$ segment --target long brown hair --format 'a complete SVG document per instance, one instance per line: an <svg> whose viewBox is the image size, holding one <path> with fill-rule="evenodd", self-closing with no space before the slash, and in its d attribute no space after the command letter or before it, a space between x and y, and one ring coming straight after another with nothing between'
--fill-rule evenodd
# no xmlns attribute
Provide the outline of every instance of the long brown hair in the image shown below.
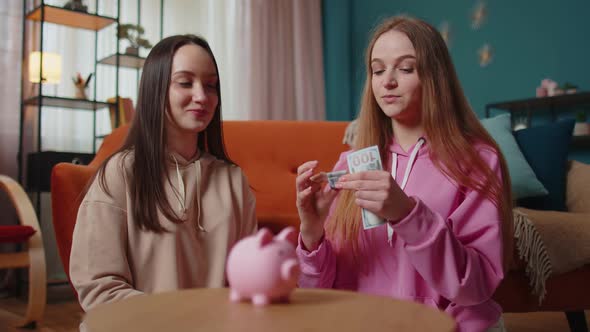
<svg viewBox="0 0 590 332"><path fill-rule="evenodd" d="M150 52L145 61L139 88L139 92L136 111L130 127L128 135L123 145L117 152L124 152L133 153L134 159L130 184L130 194L133 208L132 215L139 228L160 233L167 231L158 220L157 211L160 210L166 218L175 223L184 222L181 218L174 213L165 193L165 181L169 181L166 165L166 122L165 112L169 105L169 91L173 58L177 50L184 45L193 44L202 47L210 56L213 61L217 73L219 73L218 66L212 51L207 41L198 36L188 34L168 37L157 43ZM235 164L228 156L224 146L221 116L221 95L220 80L216 87L219 101L213 117L206 129L198 133L197 140L199 149L231 164ZM96 174L100 174L100 185L109 194L104 170L111 157L108 157L101 166Z"/></svg>
<svg viewBox="0 0 590 332"><path fill-rule="evenodd" d="M497 206L502 219L504 267L506 268L512 256L512 200L509 177L506 162L495 142L483 127L466 100L444 41L438 31L424 21L404 16L398 16L386 20L375 29L365 54L366 76L362 99L355 144L355 150L374 145L378 145L383 161L386 149L393 137L392 121L379 107L374 97L371 82L371 55L375 42L383 33L393 30L405 33L412 43L416 52L417 70L422 87L421 114L425 133L428 137L429 153L434 165L449 178L461 186L478 191ZM361 226L361 214L352 191L343 191L340 195L332 218L326 225L328 236L337 239L339 249L350 248L358 259L358 238ZM501 182L493 171L480 156L474 145L477 141L494 149L499 156L502 175Z"/></svg>

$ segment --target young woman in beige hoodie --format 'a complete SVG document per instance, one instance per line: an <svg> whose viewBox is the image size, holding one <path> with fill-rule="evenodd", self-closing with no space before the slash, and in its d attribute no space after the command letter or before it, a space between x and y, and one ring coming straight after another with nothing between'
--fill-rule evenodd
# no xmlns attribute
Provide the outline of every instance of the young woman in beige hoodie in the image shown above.
<svg viewBox="0 0 590 332"><path fill-rule="evenodd" d="M225 283L225 262L229 251L236 241L256 231L255 198L242 171L228 157L223 144L219 74L216 62L208 43L201 38L191 35L179 35L163 39L151 51L144 64L136 112L124 146L103 164L92 182L80 207L74 232L70 262L70 275L83 309L88 310L98 305L142 294L197 287L223 287Z"/></svg>

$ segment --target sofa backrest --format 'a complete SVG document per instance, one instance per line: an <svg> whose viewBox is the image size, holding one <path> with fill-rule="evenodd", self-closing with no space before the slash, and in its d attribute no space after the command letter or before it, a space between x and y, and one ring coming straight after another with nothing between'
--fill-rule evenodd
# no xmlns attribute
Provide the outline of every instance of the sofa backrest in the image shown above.
<svg viewBox="0 0 590 332"><path fill-rule="evenodd" d="M304 162L310 160L319 160L319 170L330 170L337 160L340 153L349 148L341 142L347 123L341 122L262 121L224 121L225 141L230 158L242 168L255 192L257 199L257 216L260 227L267 227L275 232L289 225L298 226L299 222L295 204L295 180L297 167ZM52 195L52 210L55 235L65 272L69 275L69 258L73 231L79 206L83 197L82 193L87 183L102 162L122 145L126 137L129 127L125 125L116 129L106 137L92 162L88 166L60 163L53 168L51 181Z"/></svg>
<svg viewBox="0 0 590 332"><path fill-rule="evenodd" d="M226 148L230 158L242 168L257 196L257 211L260 218L265 220L271 215L277 218L290 217L296 214L295 201L295 190L294 186L297 167L305 161L318 160L320 170L330 170L338 159L340 153L348 149L347 145L341 143L348 122L307 121L263 121L224 121L223 126ZM127 134L129 126L125 125L118 128L105 138L96 156L90 165L96 168L107 157L116 151L122 144ZM292 221L285 223L296 226Z"/></svg>
<svg viewBox="0 0 590 332"><path fill-rule="evenodd" d="M95 157L89 165L93 167L98 168L102 162L120 148L124 142L127 136L129 128L129 124L125 124L113 130L110 134L105 137L100 147L95 156Z"/></svg>
<svg viewBox="0 0 590 332"><path fill-rule="evenodd" d="M296 198L295 187L295 180L298 166L306 161L313 160L319 160L319 170L328 171L332 169L340 154L348 149L347 145L341 143L348 122L307 121L225 121L223 126L226 146L230 158L242 168L248 179L257 199L257 216L260 227L268 227L275 232L284 227L290 225L298 227L299 223L295 202Z"/></svg>

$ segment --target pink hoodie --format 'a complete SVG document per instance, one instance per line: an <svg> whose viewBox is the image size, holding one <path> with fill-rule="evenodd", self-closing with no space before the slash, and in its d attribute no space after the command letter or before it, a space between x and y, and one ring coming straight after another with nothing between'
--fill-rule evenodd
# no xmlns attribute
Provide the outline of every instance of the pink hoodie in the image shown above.
<svg viewBox="0 0 590 332"><path fill-rule="evenodd" d="M502 308L490 298L503 277L501 217L494 203L476 192L457 185L436 168L429 157L427 144L419 148L415 161L408 172L407 182L404 192L418 203L407 217L391 227L393 231L388 233L389 225L360 231L359 238L360 264L355 264L350 251L337 254L330 239L325 238L314 252L307 251L300 240L297 250L302 266L302 273L298 286L308 288L329 288L355 290L366 293L416 301L443 310L454 318L459 332L470 332L485 331L496 323L501 316ZM399 144L393 143L389 149L392 154L397 154L396 181L400 186L405 175L408 162L412 163L410 154L403 150ZM480 155L500 178L501 172L498 156L492 148L481 145L478 149ZM348 169L345 151L335 166L334 170ZM391 173L392 159L391 155L384 165Z"/></svg>

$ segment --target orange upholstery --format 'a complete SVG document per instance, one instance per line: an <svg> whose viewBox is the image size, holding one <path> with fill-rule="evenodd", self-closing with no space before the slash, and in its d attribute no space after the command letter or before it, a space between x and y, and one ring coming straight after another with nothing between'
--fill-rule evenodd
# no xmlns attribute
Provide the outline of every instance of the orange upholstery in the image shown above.
<svg viewBox="0 0 590 332"><path fill-rule="evenodd" d="M295 204L295 179L297 166L308 160L319 160L321 170L330 170L341 152L347 149L341 142L347 123L343 122L258 121L225 121L224 126L225 140L229 156L244 170L257 197L257 216L260 227L268 227L275 232L288 225L298 226L299 222ZM53 192L52 198L53 216L57 241L64 266L67 273L72 233L79 204L81 199L80 194L90 176L96 171L96 167L122 143L127 132L127 126L121 126L106 138L92 163L88 166L79 166L68 164L59 164L53 168L51 188ZM562 275L549 278L547 282L547 296L542 306L538 306L535 298L529 291L528 280L523 271L522 264L518 269L510 272L497 291L495 297L506 312L522 312L590 308L590 287L580 286L585 284L584 280L590 280L590 271L588 267Z"/></svg>
<svg viewBox="0 0 590 332"><path fill-rule="evenodd" d="M257 196L257 214L260 227L267 227L276 232L286 225L299 225L295 204L295 192L294 185L297 166L307 160L319 160L322 169L329 170L337 160L340 151L344 151L348 147L340 143L347 123L341 122L252 121L225 121L224 126L225 140L230 157L244 170ZM53 220L56 240L64 269L69 278L69 260L73 231L79 206L83 197L82 193L88 181L103 161L121 146L127 134L128 125L122 125L106 137L92 162L87 166L64 163L57 164L53 169L51 179Z"/></svg>
<svg viewBox="0 0 590 332"><path fill-rule="evenodd" d="M257 197L257 216L260 227L267 227L275 232L289 224L298 227L299 221L295 204L295 181L297 167L305 161L318 160L320 170L331 170L341 153L349 147L341 143L347 123L343 122L252 121L225 121L224 126L225 140L229 156L244 170Z"/></svg>
<svg viewBox="0 0 590 332"><path fill-rule="evenodd" d="M92 162L87 166L68 163L60 163L54 166L51 177L52 216L56 241L58 249L65 273L69 276L69 259L73 232L79 206L83 198L83 192L88 181L94 174L102 162L122 145L127 134L128 126L123 126L116 129L109 135L104 140L100 148Z"/></svg>

